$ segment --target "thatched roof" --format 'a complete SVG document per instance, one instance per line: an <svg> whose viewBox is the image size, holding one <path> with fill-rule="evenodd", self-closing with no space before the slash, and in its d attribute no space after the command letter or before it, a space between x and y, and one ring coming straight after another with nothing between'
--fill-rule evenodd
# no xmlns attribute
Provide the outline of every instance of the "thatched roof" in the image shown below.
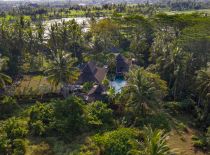
<svg viewBox="0 0 210 155"><path fill-rule="evenodd" d="M94 85L92 89L88 92L88 96L93 95L101 95L104 91L105 90L102 85Z"/></svg>
<svg viewBox="0 0 210 155"><path fill-rule="evenodd" d="M102 101L106 100L106 96L104 95L105 89L102 85L98 84L100 85L94 85L93 87L88 93L86 97L86 99L88 102L92 102L97 100Z"/></svg>
<svg viewBox="0 0 210 155"><path fill-rule="evenodd" d="M80 74L79 79L77 83L82 84L86 82L91 82L102 83L102 82L104 79L107 73L107 69L105 68L97 67L95 63L93 62L88 62L84 67L81 72L81 76Z"/></svg>
<svg viewBox="0 0 210 155"><path fill-rule="evenodd" d="M120 54L118 54L116 58L116 72L119 73L128 72L129 70L130 65L132 64L131 61L130 61L124 57Z"/></svg>

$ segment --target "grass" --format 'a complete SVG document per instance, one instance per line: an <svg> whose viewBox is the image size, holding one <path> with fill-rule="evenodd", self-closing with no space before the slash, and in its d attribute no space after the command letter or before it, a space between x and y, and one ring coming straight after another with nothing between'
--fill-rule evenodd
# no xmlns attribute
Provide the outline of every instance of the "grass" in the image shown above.
<svg viewBox="0 0 210 155"><path fill-rule="evenodd" d="M18 95L24 94L28 95L33 94L43 94L53 92L57 92L59 89L59 87L57 88L52 87L52 86L49 82L46 77L42 76L24 76L24 78L23 78L15 89L15 94Z"/></svg>
<svg viewBox="0 0 210 155"><path fill-rule="evenodd" d="M193 145L192 139L192 135L196 133L197 131L192 129L188 129L188 132L186 132L180 135L180 133L175 130L172 130L169 135L168 144L170 148L175 149L175 151L176 151L178 155L205 155L205 153L199 150L196 150L196 149Z"/></svg>

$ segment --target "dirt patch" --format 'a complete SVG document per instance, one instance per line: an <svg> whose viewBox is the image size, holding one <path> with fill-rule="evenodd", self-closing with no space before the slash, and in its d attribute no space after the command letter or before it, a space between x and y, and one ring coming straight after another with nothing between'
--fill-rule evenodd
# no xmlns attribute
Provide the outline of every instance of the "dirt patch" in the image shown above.
<svg viewBox="0 0 210 155"><path fill-rule="evenodd" d="M196 131L188 128L188 132L180 132L176 130L172 130L169 135L168 144L171 149L175 149L178 155L206 155L208 154L196 149L193 145L192 138L192 136L196 134Z"/></svg>

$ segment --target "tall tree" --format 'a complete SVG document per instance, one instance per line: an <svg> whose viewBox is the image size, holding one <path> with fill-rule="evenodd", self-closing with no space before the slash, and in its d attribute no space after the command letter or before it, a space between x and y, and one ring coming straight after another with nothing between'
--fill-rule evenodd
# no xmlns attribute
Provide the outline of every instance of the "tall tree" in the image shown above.
<svg viewBox="0 0 210 155"><path fill-rule="evenodd" d="M12 79L8 76L5 74L1 72L4 67L6 63L6 59L2 58L0 58L0 89L5 87L7 83L8 84L12 82Z"/></svg>
<svg viewBox="0 0 210 155"><path fill-rule="evenodd" d="M47 75L48 75L48 79L52 84L56 86L61 85L61 87L67 88L65 87L69 86L67 85L73 83L77 78L77 69L74 65L76 61L75 59L71 57L71 54L65 52L60 50L56 50L58 51L52 52L53 59L50 63L49 67L46 71ZM66 93L65 91L64 93Z"/></svg>
<svg viewBox="0 0 210 155"><path fill-rule="evenodd" d="M161 100L166 94L167 93L167 89L166 82L160 79L160 76L149 72L141 68L140 69L136 69L131 71L128 76L129 76L128 79L127 94L128 93L130 97L129 103L128 101L128 106L131 107L134 112L136 117L138 118L141 114L145 115L146 109L154 109Z"/></svg>

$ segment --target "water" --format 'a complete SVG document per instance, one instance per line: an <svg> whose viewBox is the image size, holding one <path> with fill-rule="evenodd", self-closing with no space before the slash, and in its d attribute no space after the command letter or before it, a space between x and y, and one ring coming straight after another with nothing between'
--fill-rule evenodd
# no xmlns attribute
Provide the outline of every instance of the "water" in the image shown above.
<svg viewBox="0 0 210 155"><path fill-rule="evenodd" d="M127 83L125 79L124 81L124 78L120 77L116 77L114 81L110 81L111 88L112 86L114 88L116 93L120 93L123 87L125 87Z"/></svg>

